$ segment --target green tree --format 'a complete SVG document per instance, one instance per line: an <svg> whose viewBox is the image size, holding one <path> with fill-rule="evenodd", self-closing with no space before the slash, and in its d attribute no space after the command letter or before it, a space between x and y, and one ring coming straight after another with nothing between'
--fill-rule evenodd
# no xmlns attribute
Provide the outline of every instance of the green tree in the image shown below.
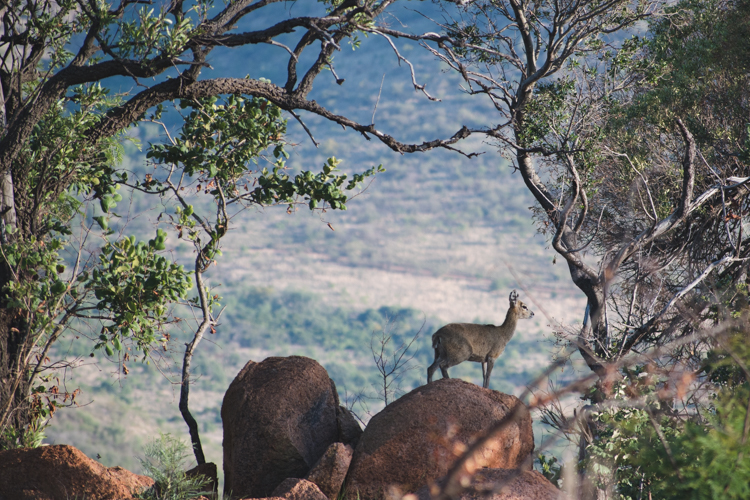
<svg viewBox="0 0 750 500"><path fill-rule="evenodd" d="M301 202L313 210L344 209L349 191L374 170L346 179L332 157L319 172L289 173L285 166L283 109L301 120L294 110L309 112L382 141L396 151L409 152L449 146L460 137L415 145L402 144L371 125L363 125L334 113L308 98L315 79L325 70L333 71L332 54L348 41L357 46L356 33L384 13L393 1L335 2L311 5L307 16L269 15L266 27L248 22L278 2L245 0L217 5L210 1L145 3L131 0L44 0L31 2L11 0L1 4L0 63L0 251L0 448L28 443L43 419L76 394L61 394L49 371L57 365L47 358L51 348L74 322L97 324L91 350L119 361L124 372L131 354L146 356L165 340L164 327L175 320L170 305L186 299L195 279L199 296L190 299L204 315L185 357L183 391L188 391L190 354L212 323L215 297L206 291L201 277L220 253L220 240L232 229L232 219L245 207L285 203L291 211ZM260 45L274 45L286 58L286 82L276 84L263 79L200 77L212 53ZM152 174L127 172L118 165L128 128L145 121L160 122L162 114L172 103L186 114L179 134L149 148L149 159L159 168ZM120 202L133 191L158 198L164 212L160 220L174 232L159 227L147 242L122 233ZM164 252L180 238L195 246L197 253L194 269L186 270ZM103 86L113 78L129 79L133 90L117 94Z"/></svg>
<svg viewBox="0 0 750 500"><path fill-rule="evenodd" d="M665 230L644 247L635 239L636 255L620 263L619 279L611 285L613 351L603 354L604 359L618 359L618 353L663 346L657 364L640 368L651 372L660 401L639 405L636 401L654 399L649 390L630 390L631 409L593 412L599 439L588 444L593 455L606 458L607 476L615 479L615 492L624 498L638 498L650 492L658 498L745 498L747 494L750 410L747 387L747 307L749 243L747 234L748 206L747 185L750 174L750 130L748 122L750 2L684 1L669 8L666 17L652 22L648 38L633 41L633 58L619 61L620 74L640 81L635 91L623 94L608 104L602 124L601 157L610 161L609 169L597 164L596 184L600 203L619 208L605 209L595 242L602 251L623 240L623 229L630 225L633 235ZM674 374L687 373L689 382L676 383Z"/></svg>
<svg viewBox="0 0 750 500"><path fill-rule="evenodd" d="M537 226L567 265L573 282L588 298L583 327L569 337L598 379L595 390L585 393L593 415L605 406L626 373L622 367L628 356L660 347L655 355L665 371L699 371L708 350L715 348L719 332L728 329L728 311L739 310L747 289L750 240L747 233L750 132L748 125L748 5L746 1L689 1L667 6L658 2L530 2L511 0L507 3L472 1L446 4L442 32L415 36L381 27L371 28L383 34L421 40L433 54L463 77L468 93L487 100L487 106L497 112L498 120L468 133L488 136L511 162L537 203L532 209ZM580 436L582 473L597 474L586 467L600 465L585 457L590 444L612 429L596 417Z"/></svg>

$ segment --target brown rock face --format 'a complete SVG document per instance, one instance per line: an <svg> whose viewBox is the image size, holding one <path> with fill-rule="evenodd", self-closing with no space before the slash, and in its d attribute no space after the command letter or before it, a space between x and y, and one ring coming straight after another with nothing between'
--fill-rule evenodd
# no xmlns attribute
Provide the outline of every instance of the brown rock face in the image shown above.
<svg viewBox="0 0 750 500"><path fill-rule="evenodd" d="M131 500L134 493L139 493L153 485L153 480L147 477L134 474L120 467L108 468L89 458L76 448L65 445L54 445L32 449L28 448L0 451L0 500L66 500L74 498L85 498L89 500Z"/></svg>
<svg viewBox="0 0 750 500"><path fill-rule="evenodd" d="M304 479L288 478L281 483L272 493L272 497L281 497L287 500L328 500L327 498L316 485L311 482Z"/></svg>
<svg viewBox="0 0 750 500"><path fill-rule="evenodd" d="M476 437L502 419L518 405L522 405L515 420L475 457L477 467L505 468L512 469L520 467L534 449L530 413L517 398L456 379L442 379L418 388L387 406L383 411L372 418L358 442L346 481L346 495L348 500L385 498L397 492L410 493L444 475L455 460Z"/></svg>
<svg viewBox="0 0 750 500"><path fill-rule="evenodd" d="M286 478L303 478L323 454L329 445L337 441L340 434L338 421L339 403L335 387L324 368L312 359L296 356L286 358L272 357L260 363L248 362L228 388L222 405L225 493L241 497L267 497Z"/></svg>
<svg viewBox="0 0 750 500"><path fill-rule="evenodd" d="M563 500L566 496L551 483L540 473L536 471L522 471L506 469L480 469L475 473L468 488L457 499L462 500ZM432 500L429 486L425 486L416 492L417 500ZM488 491L492 491L499 487L499 491L488 495Z"/></svg>
<svg viewBox="0 0 750 500"><path fill-rule="evenodd" d="M349 446L342 443L333 443L326 451L315 466L311 470L307 475L306 479L318 486L325 496L330 500L336 500L341 489L353 456L353 449Z"/></svg>

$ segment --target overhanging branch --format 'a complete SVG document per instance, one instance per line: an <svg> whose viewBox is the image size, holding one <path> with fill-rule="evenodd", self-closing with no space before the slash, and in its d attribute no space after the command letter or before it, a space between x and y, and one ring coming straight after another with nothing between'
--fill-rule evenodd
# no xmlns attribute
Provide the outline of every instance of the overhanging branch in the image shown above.
<svg viewBox="0 0 750 500"><path fill-rule="evenodd" d="M466 153L452 146L473 133L466 126L460 129L449 138L423 142L418 144L403 143L377 129L374 125L364 125L332 112L315 101L291 94L284 89L271 83L250 79L219 78L189 83L181 79L172 79L156 85L137 94L126 103L115 109L95 128L89 131L88 139L95 142L115 134L136 121L149 109L161 103L176 99L199 99L211 96L230 94L243 94L267 99L282 109L290 111L307 111L361 133L369 140L371 135L396 152L403 153L421 152L439 148L455 151L468 157L476 156L478 153Z"/></svg>

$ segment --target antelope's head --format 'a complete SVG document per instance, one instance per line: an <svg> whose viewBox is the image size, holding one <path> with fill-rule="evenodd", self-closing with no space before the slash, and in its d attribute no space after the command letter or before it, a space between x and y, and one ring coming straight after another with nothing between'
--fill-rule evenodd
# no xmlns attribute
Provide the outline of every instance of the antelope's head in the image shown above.
<svg viewBox="0 0 750 500"><path fill-rule="evenodd" d="M522 301L518 300L518 294L514 289L510 294L509 299L510 309L514 311L517 318L520 319L526 319L534 317L534 312L529 309Z"/></svg>

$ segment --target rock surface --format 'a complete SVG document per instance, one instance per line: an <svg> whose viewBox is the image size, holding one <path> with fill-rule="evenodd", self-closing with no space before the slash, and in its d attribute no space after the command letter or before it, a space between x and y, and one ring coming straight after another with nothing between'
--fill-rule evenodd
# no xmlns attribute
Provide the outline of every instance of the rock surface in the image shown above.
<svg viewBox="0 0 750 500"><path fill-rule="evenodd" d="M355 448L359 439L363 432L357 419L350 410L343 406L339 406L338 422L339 430L339 437L338 441Z"/></svg>
<svg viewBox="0 0 750 500"><path fill-rule="evenodd" d="M329 500L337 500L340 491L347 473L353 454L353 449L349 446L342 443L333 443L326 451L315 466L311 469L305 479L315 484Z"/></svg>
<svg viewBox="0 0 750 500"><path fill-rule="evenodd" d="M341 431L339 424L339 399L334 384L323 367L312 359L297 356L268 358L260 363L249 361L230 385L225 395L221 411L224 433L223 449L224 455L225 493L243 497L267 497L285 478L304 478L331 444L338 441Z"/></svg>
<svg viewBox="0 0 750 500"><path fill-rule="evenodd" d="M153 485L153 480L147 477L138 475L119 467L108 468L89 458L79 450L71 446L63 445L52 445L32 449L28 448L0 451L0 500L66 500L76 498L85 498L89 500L131 500L134 493L139 493Z"/></svg>
<svg viewBox="0 0 750 500"><path fill-rule="evenodd" d="M446 474L454 461L476 437L502 419L520 404L516 417L508 426L475 456L474 468L488 467L514 469L524 464L534 448L530 413L517 398L456 379L442 379L416 389L392 403L372 418L360 439L355 451L346 480L346 500L354 500L358 498L383 499L401 493L410 493Z"/></svg>
<svg viewBox="0 0 750 500"><path fill-rule="evenodd" d="M562 492L551 483L540 473L536 471L522 471L507 469L480 469L474 474L468 487L457 499L462 500L561 500L565 498ZM426 486L417 491L416 496L418 500L432 500L431 488ZM501 489L496 493L488 494L489 491L494 490L498 485Z"/></svg>
<svg viewBox="0 0 750 500"><path fill-rule="evenodd" d="M322 492L315 484L305 479L287 478L273 491L272 496L285 498L287 500L328 500L326 496Z"/></svg>

